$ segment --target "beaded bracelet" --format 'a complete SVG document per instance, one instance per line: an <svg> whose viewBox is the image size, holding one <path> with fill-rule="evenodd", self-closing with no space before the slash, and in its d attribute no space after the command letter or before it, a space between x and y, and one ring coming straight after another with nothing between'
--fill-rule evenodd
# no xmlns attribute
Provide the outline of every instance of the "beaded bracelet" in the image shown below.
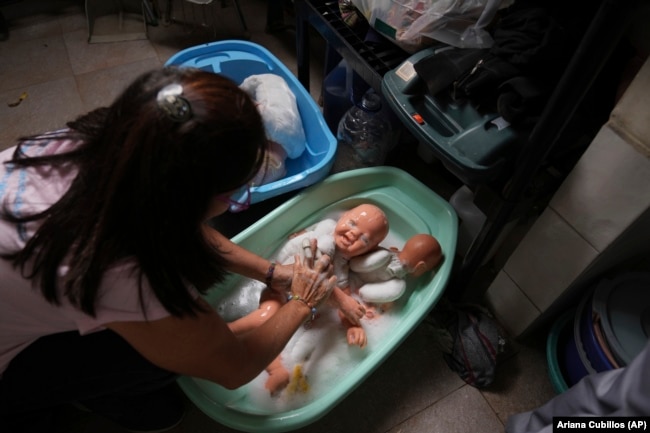
<svg viewBox="0 0 650 433"><path fill-rule="evenodd" d="M309 303L303 298L298 295L293 294L289 294L287 298L288 301L294 300L299 301L303 303L310 308L311 312L311 316L310 321L313 321L315 318L317 313L317 309Z"/></svg>
<svg viewBox="0 0 650 433"><path fill-rule="evenodd" d="M272 283L274 273L276 265L276 263L272 261L271 261L268 269L266 274L265 281L266 286L270 288Z"/></svg>

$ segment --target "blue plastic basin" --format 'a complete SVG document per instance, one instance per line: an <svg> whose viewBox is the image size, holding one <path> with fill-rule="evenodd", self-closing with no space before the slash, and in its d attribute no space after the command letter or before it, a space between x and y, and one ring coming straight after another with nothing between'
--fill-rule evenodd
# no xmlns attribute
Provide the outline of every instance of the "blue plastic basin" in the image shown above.
<svg viewBox="0 0 650 433"><path fill-rule="evenodd" d="M193 67L224 75L240 85L246 77L253 75L271 73L282 76L295 96L306 137L306 149L300 157L286 160L287 175L279 180L251 188L251 202L255 203L301 188L314 184L327 176L333 164L337 143L314 100L289 69L264 47L254 43L236 40L229 40L209 43L185 49L172 56L164 65L169 66Z"/></svg>

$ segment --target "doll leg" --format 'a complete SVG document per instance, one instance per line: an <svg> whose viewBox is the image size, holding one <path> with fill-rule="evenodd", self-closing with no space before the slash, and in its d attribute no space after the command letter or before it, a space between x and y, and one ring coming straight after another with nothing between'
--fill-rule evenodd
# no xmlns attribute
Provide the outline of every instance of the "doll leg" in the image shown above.
<svg viewBox="0 0 650 433"><path fill-rule="evenodd" d="M283 364L281 356L277 356L266 369L269 377L265 383L265 388L268 389L272 396L275 395L284 389L290 383L290 374Z"/></svg>

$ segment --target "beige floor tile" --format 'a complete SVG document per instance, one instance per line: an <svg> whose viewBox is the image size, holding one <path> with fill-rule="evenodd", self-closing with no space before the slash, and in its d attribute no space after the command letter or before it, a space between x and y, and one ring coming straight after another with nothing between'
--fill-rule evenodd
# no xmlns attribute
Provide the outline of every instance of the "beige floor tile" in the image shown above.
<svg viewBox="0 0 650 433"><path fill-rule="evenodd" d="M60 21L57 16L52 16L39 14L37 15L29 15L25 17L17 18L13 18L7 17L11 31L11 36L14 41L26 41L51 37L61 35L62 31Z"/></svg>
<svg viewBox="0 0 650 433"><path fill-rule="evenodd" d="M0 145L4 148L14 145L16 140L19 136L48 131L64 127L66 122L71 120L84 111L74 78L69 77L30 86L23 88L19 91L12 90L0 93L0 99L3 103L0 106ZM9 107L6 102L15 101L19 98L22 92L26 92L28 97L15 107Z"/></svg>
<svg viewBox="0 0 650 433"><path fill-rule="evenodd" d="M491 433L502 433L504 426L492 411L487 403L478 390L467 384L438 403L429 407L406 421L390 429L387 433L466 433L470 432Z"/></svg>
<svg viewBox="0 0 650 433"><path fill-rule="evenodd" d="M71 67L74 74L81 74L125 64L149 58L157 58L156 52L149 40L140 40L120 42L89 44L87 40L88 36L87 31L83 30L77 30L65 34L64 37Z"/></svg>
<svg viewBox="0 0 650 433"><path fill-rule="evenodd" d="M173 23L166 26L161 25L149 28L149 39L156 52L159 60L164 64L171 56L184 49L190 47L210 42L214 40L205 33L191 32L188 31L181 25Z"/></svg>
<svg viewBox="0 0 650 433"><path fill-rule="evenodd" d="M553 388L548 375L548 367L543 342L542 340L536 344L521 346L517 354L504 360L499 366L493 384L481 391L483 395L501 421L505 423L510 415L531 410L545 403L555 395Z"/></svg>
<svg viewBox="0 0 650 433"><path fill-rule="evenodd" d="M42 38L59 35L66 29L70 30L72 24L69 18L74 17L75 27L81 24L85 27L85 22L83 2L74 0L59 0L45 1L23 0L7 3L3 2L2 9L10 28L11 40L15 42Z"/></svg>
<svg viewBox="0 0 650 433"><path fill-rule="evenodd" d="M84 111L89 111L93 109L111 104L116 97L129 85L131 81L141 74L161 66L162 64L157 57L153 57L142 60L109 68L78 75L77 80L80 96L84 107Z"/></svg>
<svg viewBox="0 0 650 433"><path fill-rule="evenodd" d="M23 41L18 41L10 43L0 43L0 92L12 89L22 90L28 86L72 76L65 45L62 36L58 35Z"/></svg>

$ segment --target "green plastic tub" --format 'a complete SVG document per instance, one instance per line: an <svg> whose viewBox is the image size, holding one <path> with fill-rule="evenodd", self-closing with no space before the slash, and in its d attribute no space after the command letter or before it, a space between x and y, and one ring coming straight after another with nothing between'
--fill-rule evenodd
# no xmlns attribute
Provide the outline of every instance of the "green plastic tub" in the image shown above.
<svg viewBox="0 0 650 433"><path fill-rule="evenodd" d="M566 372L568 363L567 351L572 343L575 352L574 336L572 330L572 326L576 311L573 309L566 312L559 317L553 325L549 333L546 344L546 353L549 378L556 394L560 394L564 392L569 388L566 378L568 375ZM571 359L573 364L580 362L576 353Z"/></svg>
<svg viewBox="0 0 650 433"><path fill-rule="evenodd" d="M262 256L270 257L286 241L287 236L331 215L362 203L372 203L381 207L387 214L391 229L390 236L404 240L416 233L430 233L440 241L445 258L435 273L409 281L406 293L398 300L393 312L397 320L385 337L364 349L349 373L328 383L329 389L320 393L302 406L282 411L272 411L256 405L254 399L247 400L248 384L236 390L229 390L208 381L187 377L179 378L179 384L191 401L206 414L221 424L241 431L269 433L291 431L313 423L332 409L365 380L405 339L437 303L449 280L456 245L457 231L457 217L453 209L446 201L410 175L400 169L389 167L373 167L339 173L328 177L318 184L309 187L233 238L234 242ZM223 284L210 291L206 298L214 307L243 286L241 277L232 277Z"/></svg>

